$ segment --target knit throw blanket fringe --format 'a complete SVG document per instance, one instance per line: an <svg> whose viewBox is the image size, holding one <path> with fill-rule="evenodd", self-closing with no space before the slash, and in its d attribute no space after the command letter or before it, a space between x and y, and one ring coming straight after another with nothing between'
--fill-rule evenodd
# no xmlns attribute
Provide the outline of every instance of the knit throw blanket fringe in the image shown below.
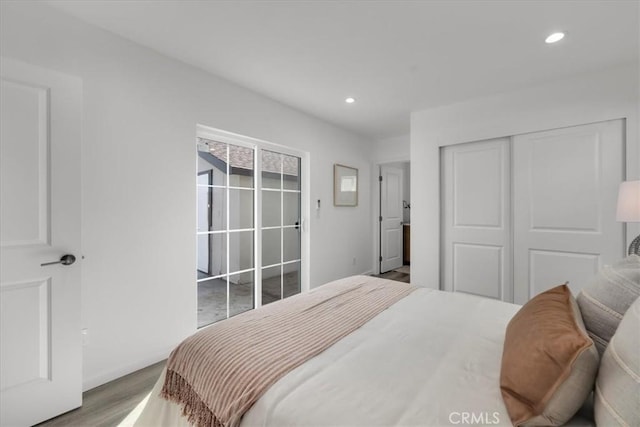
<svg viewBox="0 0 640 427"><path fill-rule="evenodd" d="M416 289L410 285L367 276L353 276L324 285L305 294L300 294L236 316L203 329L185 340L173 351L167 364L167 370L161 396L180 405L184 416L195 426L220 427L237 427L244 414L275 382L306 361L322 352Z"/></svg>

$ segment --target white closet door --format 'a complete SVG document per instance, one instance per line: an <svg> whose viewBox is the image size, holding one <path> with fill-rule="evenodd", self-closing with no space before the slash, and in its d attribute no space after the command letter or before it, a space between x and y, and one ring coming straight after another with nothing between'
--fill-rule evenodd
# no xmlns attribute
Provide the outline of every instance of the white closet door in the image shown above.
<svg viewBox="0 0 640 427"><path fill-rule="evenodd" d="M617 189L623 177L624 147L623 120L616 120L517 136L513 140L514 254L514 295L516 303L524 303L538 293L567 281L574 294L581 290L602 265L616 261L624 256L623 225L615 220Z"/></svg>
<svg viewBox="0 0 640 427"><path fill-rule="evenodd" d="M512 302L510 216L510 142L508 138L503 138L479 142L449 146L442 149L443 215L443 290L468 293Z"/></svg>

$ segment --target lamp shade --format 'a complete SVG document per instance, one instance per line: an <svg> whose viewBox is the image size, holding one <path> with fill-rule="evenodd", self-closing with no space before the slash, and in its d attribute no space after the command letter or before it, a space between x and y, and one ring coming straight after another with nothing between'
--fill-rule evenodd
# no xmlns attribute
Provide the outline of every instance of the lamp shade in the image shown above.
<svg viewBox="0 0 640 427"><path fill-rule="evenodd" d="M634 181L627 181L620 184L619 190L616 219L620 222L640 222L640 180Z"/></svg>

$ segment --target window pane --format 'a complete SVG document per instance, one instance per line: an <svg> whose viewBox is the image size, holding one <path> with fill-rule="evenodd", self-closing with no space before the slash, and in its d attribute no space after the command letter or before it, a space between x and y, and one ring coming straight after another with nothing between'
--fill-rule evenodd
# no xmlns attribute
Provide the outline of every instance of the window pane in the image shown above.
<svg viewBox="0 0 640 427"><path fill-rule="evenodd" d="M300 259L300 234L298 229L292 228L283 228L284 252L284 262L289 261Z"/></svg>
<svg viewBox="0 0 640 427"><path fill-rule="evenodd" d="M209 194L210 187L205 187L197 186L197 232L203 232L210 231L211 222L210 213L210 207Z"/></svg>
<svg viewBox="0 0 640 427"><path fill-rule="evenodd" d="M230 167L229 185L233 187L241 187L254 188L254 149L233 145L229 145Z"/></svg>
<svg viewBox="0 0 640 427"><path fill-rule="evenodd" d="M262 230L262 265L265 266L276 264L281 262L281 230L279 227L278 229Z"/></svg>
<svg viewBox="0 0 640 427"><path fill-rule="evenodd" d="M284 206L284 225L299 225L300 217L300 193L295 193L283 192Z"/></svg>
<svg viewBox="0 0 640 427"><path fill-rule="evenodd" d="M226 202L226 189L222 188L210 188L211 200L211 231L226 230L227 226L226 213L227 213Z"/></svg>
<svg viewBox="0 0 640 427"><path fill-rule="evenodd" d="M262 188L274 188L279 189L281 188L282 170L282 154L276 153L270 151L262 150Z"/></svg>
<svg viewBox="0 0 640 427"><path fill-rule="evenodd" d="M283 290L284 298L300 293L301 274L300 273L300 262L294 262L296 263L286 264L283 267L284 272L283 275Z"/></svg>
<svg viewBox="0 0 640 427"><path fill-rule="evenodd" d="M210 185L226 185L227 181L227 144L222 143L201 138L198 138L198 174L211 171L211 175Z"/></svg>
<svg viewBox="0 0 640 427"><path fill-rule="evenodd" d="M229 268L231 273L255 267L254 266L254 231L244 231L242 232L229 232Z"/></svg>
<svg viewBox="0 0 640 427"><path fill-rule="evenodd" d="M262 270L262 306L281 299L281 266L277 266L275 267L267 268Z"/></svg>
<svg viewBox="0 0 640 427"><path fill-rule="evenodd" d="M221 169L215 168L212 171L213 178L211 182L212 182L212 185L219 186L226 186L227 178L227 173L225 169Z"/></svg>
<svg viewBox="0 0 640 427"><path fill-rule="evenodd" d="M199 328L227 318L227 285L226 278L213 279L198 283L198 314L197 319Z"/></svg>
<svg viewBox="0 0 640 427"><path fill-rule="evenodd" d="M217 233L215 234L199 234L197 237L197 243L198 247L197 253L198 257L197 261L198 279L226 274L226 233Z"/></svg>
<svg viewBox="0 0 640 427"><path fill-rule="evenodd" d="M296 157L291 156L283 155L283 159L284 189L295 190L300 190L300 159Z"/></svg>
<svg viewBox="0 0 640 427"><path fill-rule="evenodd" d="M262 226L264 227L281 226L281 197L282 193L279 191L262 191Z"/></svg>
<svg viewBox="0 0 640 427"><path fill-rule="evenodd" d="M246 229L254 227L254 194L253 190L247 190L229 189L229 224L230 230L239 229Z"/></svg>
<svg viewBox="0 0 640 427"><path fill-rule="evenodd" d="M197 191L198 203L197 209L198 213L198 224L197 231L201 232L212 231L221 231L226 229L226 189L222 188L202 187L199 186Z"/></svg>
<svg viewBox="0 0 640 427"><path fill-rule="evenodd" d="M229 304L229 317L233 316L252 309L254 308L254 271L234 275L230 275L229 280L230 281L229 286L230 299Z"/></svg>
<svg viewBox="0 0 640 427"><path fill-rule="evenodd" d="M209 178L210 178L208 173L206 172L202 172L204 173L199 173L197 177L197 185L200 186L208 186L210 185Z"/></svg>

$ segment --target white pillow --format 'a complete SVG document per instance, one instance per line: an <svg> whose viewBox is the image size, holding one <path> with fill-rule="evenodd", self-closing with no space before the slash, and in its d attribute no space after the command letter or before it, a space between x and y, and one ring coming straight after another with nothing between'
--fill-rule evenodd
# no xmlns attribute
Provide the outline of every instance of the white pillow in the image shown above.
<svg viewBox="0 0 640 427"><path fill-rule="evenodd" d="M640 426L640 298L638 298L626 312L607 348L601 360L599 371L596 382L594 409L595 421L598 426Z"/></svg>
<svg viewBox="0 0 640 427"><path fill-rule="evenodd" d="M640 256L634 254L610 266L604 266L594 278L576 298L584 323L589 334L595 343L601 356L628 308L640 295Z"/></svg>

